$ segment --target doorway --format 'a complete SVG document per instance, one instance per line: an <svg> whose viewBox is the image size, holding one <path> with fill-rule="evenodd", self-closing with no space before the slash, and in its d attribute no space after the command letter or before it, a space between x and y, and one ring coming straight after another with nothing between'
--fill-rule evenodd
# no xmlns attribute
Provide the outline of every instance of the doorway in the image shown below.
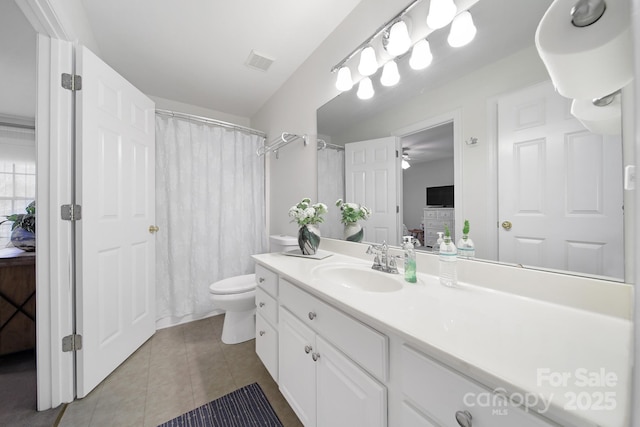
<svg viewBox="0 0 640 427"><path fill-rule="evenodd" d="M13 214L27 215L26 207L36 200L36 158L35 127L36 105L36 32L14 1L0 2L0 55L3 65L0 72L0 170L0 221ZM35 414L37 400L36 381L36 269L35 252L26 252L11 246L12 221L0 225L0 384L0 388L12 391L4 394L0 408L0 424L11 423L6 417L11 415L30 418L28 412Z"/></svg>

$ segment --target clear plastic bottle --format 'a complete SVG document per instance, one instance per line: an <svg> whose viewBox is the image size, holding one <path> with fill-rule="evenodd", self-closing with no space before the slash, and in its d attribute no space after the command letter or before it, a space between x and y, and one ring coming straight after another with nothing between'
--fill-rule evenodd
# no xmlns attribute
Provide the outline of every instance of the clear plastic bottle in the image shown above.
<svg viewBox="0 0 640 427"><path fill-rule="evenodd" d="M439 257L439 262L440 284L447 286L456 286L457 282L457 250L451 239L449 230L445 226L445 236L443 241L440 246Z"/></svg>
<svg viewBox="0 0 640 427"><path fill-rule="evenodd" d="M458 251L458 256L465 259L470 259L475 257L475 247L472 239L468 236L470 228L468 220L464 220L464 226L462 232L463 234L458 243L457 247Z"/></svg>
<svg viewBox="0 0 640 427"><path fill-rule="evenodd" d="M404 262L404 276L406 282L412 283L417 283L416 270L416 259L415 248L413 242L413 236L403 236Z"/></svg>

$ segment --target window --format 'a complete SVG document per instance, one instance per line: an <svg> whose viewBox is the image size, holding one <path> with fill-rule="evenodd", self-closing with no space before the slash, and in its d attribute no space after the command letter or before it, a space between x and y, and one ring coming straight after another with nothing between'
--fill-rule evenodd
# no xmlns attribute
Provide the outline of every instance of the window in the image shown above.
<svg viewBox="0 0 640 427"><path fill-rule="evenodd" d="M4 219L4 216L16 213L25 213L26 206L35 199L36 175L35 154L35 130L0 125L0 221ZM8 222L0 225L0 248L5 247L9 241L12 223Z"/></svg>

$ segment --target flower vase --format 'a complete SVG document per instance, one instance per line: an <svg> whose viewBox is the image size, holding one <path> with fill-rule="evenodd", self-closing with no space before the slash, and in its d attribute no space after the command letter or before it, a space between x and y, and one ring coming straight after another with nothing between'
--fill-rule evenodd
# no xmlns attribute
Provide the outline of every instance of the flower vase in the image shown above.
<svg viewBox="0 0 640 427"><path fill-rule="evenodd" d="M31 252L35 251L36 247L36 242L35 233L26 230L20 227L17 227L12 231L10 239L13 246L19 249L23 250L27 252Z"/></svg>
<svg viewBox="0 0 640 427"><path fill-rule="evenodd" d="M344 239L348 241L355 242L361 242L363 238L364 233L361 225L357 222L353 222L351 223L346 223L344 227Z"/></svg>
<svg viewBox="0 0 640 427"><path fill-rule="evenodd" d="M299 229L298 238L299 246L303 255L315 255L319 246L321 237L319 229L317 225L313 224L302 225Z"/></svg>

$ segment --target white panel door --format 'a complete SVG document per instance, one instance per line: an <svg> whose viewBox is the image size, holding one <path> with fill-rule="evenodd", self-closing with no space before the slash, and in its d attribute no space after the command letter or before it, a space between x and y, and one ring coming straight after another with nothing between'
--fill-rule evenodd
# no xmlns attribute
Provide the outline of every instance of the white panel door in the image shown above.
<svg viewBox="0 0 640 427"><path fill-rule="evenodd" d="M390 244L400 245L399 206L397 186L398 174L400 160L396 155L399 144L398 137L387 137L378 139L356 142L345 144L345 201L364 205L371 209L372 215L368 220L362 222L364 233L364 241L381 243L385 241Z"/></svg>
<svg viewBox="0 0 640 427"><path fill-rule="evenodd" d="M316 363L317 393L317 426L322 427L383 427L387 425L387 409L386 388L373 379L354 363L321 337L317 335L316 340L317 352L319 356Z"/></svg>
<svg viewBox="0 0 640 427"><path fill-rule="evenodd" d="M569 113L570 101L555 92L550 81L501 97L498 103L499 167L499 261L606 276L624 279L623 231L622 146L620 137L590 133ZM501 226L506 220L512 224L511 230Z"/></svg>
<svg viewBox="0 0 640 427"><path fill-rule="evenodd" d="M155 240L148 227L155 223L155 146L154 103L86 48L78 46L76 72L82 76L82 88L77 94L77 199L82 208L82 218L77 224L77 331L83 338L83 349L77 352L77 397L84 397L155 332Z"/></svg>

